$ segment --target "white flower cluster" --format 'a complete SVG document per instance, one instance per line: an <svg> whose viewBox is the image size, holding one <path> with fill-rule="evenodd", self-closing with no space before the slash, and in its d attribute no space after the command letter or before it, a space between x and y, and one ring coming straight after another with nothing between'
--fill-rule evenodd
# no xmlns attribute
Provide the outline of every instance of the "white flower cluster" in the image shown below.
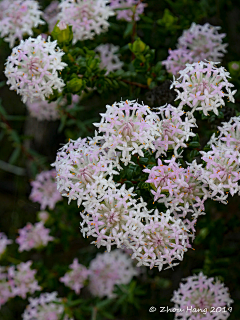
<svg viewBox="0 0 240 320"><path fill-rule="evenodd" d="M8 58L6 63L5 74L8 79L7 84L10 85L10 90L16 90L16 92L22 96L22 100L24 103L29 99L31 102L39 98L44 100L52 94L54 89L60 91L61 91L65 84L59 76L59 74L67 64L61 61L61 59L64 54L57 46L57 41L50 41L50 36L46 42L40 35L35 39L31 37L24 41L22 39L20 45L14 48L11 55Z"/></svg>
<svg viewBox="0 0 240 320"><path fill-rule="evenodd" d="M33 34L32 28L36 28L39 25L46 24L41 18L42 13L39 9L39 5L37 1L33 0L5 0L1 3L0 7L3 11L1 13L2 16L0 20L0 34L2 38L5 38L5 41L9 42L9 46L12 48L14 45L16 40L21 40L25 34L32 36Z"/></svg>
<svg viewBox="0 0 240 320"><path fill-rule="evenodd" d="M64 21L68 25L72 26L73 34L73 44L80 40L93 39L96 34L98 35L103 32L107 31L109 25L108 21L109 17L114 15L114 13L108 4L108 0L62 0L59 6L60 10L61 10L58 16L58 20Z"/></svg>
<svg viewBox="0 0 240 320"><path fill-rule="evenodd" d="M224 97L227 97L231 103L235 101L233 97L237 90L231 91L231 89L234 85L228 81L230 74L222 67L218 67L214 66L219 62L205 62L201 61L201 62L190 64L186 64L186 69L179 71L180 77L172 82L171 88L177 88L174 90L178 93L176 100L181 99L179 107L188 106L192 109L192 113L196 110L201 110L206 117L209 111L213 111L218 116L218 108L225 105Z"/></svg>

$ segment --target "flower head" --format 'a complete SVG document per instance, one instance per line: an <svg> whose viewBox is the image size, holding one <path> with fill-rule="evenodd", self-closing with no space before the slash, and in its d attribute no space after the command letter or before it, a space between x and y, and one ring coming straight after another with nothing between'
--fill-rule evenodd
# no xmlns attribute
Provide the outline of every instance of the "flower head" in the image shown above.
<svg viewBox="0 0 240 320"><path fill-rule="evenodd" d="M67 286L74 290L76 294L80 294L80 289L84 287L84 284L87 279L91 273L86 267L78 263L78 259L74 259L72 264L69 266L71 269L71 270L67 272L64 276L60 278L60 281L64 283Z"/></svg>
<svg viewBox="0 0 240 320"><path fill-rule="evenodd" d="M117 70L121 69L123 65L123 62L120 61L119 56L116 52L118 51L119 47L112 44L100 44L95 50L99 56L99 57L101 61L100 66L102 69L106 68L107 70L106 75Z"/></svg>
<svg viewBox="0 0 240 320"><path fill-rule="evenodd" d="M6 63L5 74L8 79L7 84L9 84L11 90L16 90L18 94L21 94L24 104L29 98L31 102L36 99L41 98L43 101L53 93L53 89L61 91L64 85L65 85L62 79L58 77L58 72L64 69L67 63L61 62L61 57L65 54L56 46L58 41L51 41L49 36L47 43L40 35L35 39L31 37L24 41L22 39L20 44L12 50L12 54L8 58Z"/></svg>
<svg viewBox="0 0 240 320"><path fill-rule="evenodd" d="M51 293L43 293L37 298L29 298L29 304L25 310L22 316L23 320L61 320L59 319L66 320L72 320L74 319L70 319L66 314L62 319L62 315L64 311L64 306L62 300L62 299L57 297L57 292L53 292Z"/></svg>
<svg viewBox="0 0 240 320"><path fill-rule="evenodd" d="M139 21L140 19L140 14L143 14L144 10L144 8L148 5L139 0L110 0L110 5L113 10L116 10L117 17L117 20L124 20L130 22L135 21Z"/></svg>
<svg viewBox="0 0 240 320"><path fill-rule="evenodd" d="M210 190L210 197L215 200L223 202L227 199L229 192L232 196L240 191L239 180L240 182L240 154L238 150L229 148L226 148L224 144L220 144L219 146L212 145L212 150L207 152L201 151L202 156L202 160L206 162L206 167L202 170L202 174L198 178L207 184Z"/></svg>
<svg viewBox="0 0 240 320"><path fill-rule="evenodd" d="M190 50L192 53L195 61L201 60L222 61L220 60L226 52L226 48L227 44L223 44L222 41L226 34L219 34L218 30L222 28L220 27L213 26L207 23L202 26L197 24L193 22L189 30L184 30L182 36L178 40L178 47Z"/></svg>
<svg viewBox="0 0 240 320"><path fill-rule="evenodd" d="M131 280L133 276L137 275L136 269L132 266L132 262L130 258L124 253L119 250L114 250L109 253L97 254L96 258L91 261L89 268L91 272L90 277L90 282L88 287L92 295L100 297L108 296L106 297L111 298L117 297L114 293L114 286L122 284L128 284Z"/></svg>
<svg viewBox="0 0 240 320"><path fill-rule="evenodd" d="M174 100L181 99L179 106L180 108L187 104L192 110L192 114L196 110L202 110L205 116L211 111L218 115L218 108L225 105L223 98L228 97L229 101L234 102L233 96L237 90L231 91L231 89L234 85L228 82L229 74L223 67L216 67L214 62L205 62L201 61L201 62L191 64L187 64L185 69L179 72L181 76L176 80L174 80L171 86L176 88L175 90L178 94L177 98Z"/></svg>
<svg viewBox="0 0 240 320"><path fill-rule="evenodd" d="M36 180L31 182L32 190L29 198L34 202L37 202L41 204L41 210L44 210L47 206L51 209L54 209L56 202L60 201L62 199L61 195L57 189L57 185L55 179L56 175L56 171L55 170L52 170L48 171L44 171L39 174L36 176Z"/></svg>
<svg viewBox="0 0 240 320"><path fill-rule="evenodd" d="M91 197L88 202L84 202L85 209L81 216L84 220L81 224L81 231L84 235L96 237L98 239L93 242L98 248L101 246L106 246L108 251L110 252L112 246L117 245L119 247L128 240L130 230L135 229L136 224L138 224L141 219L149 213L146 207L146 203L142 201L138 202L134 199L133 188L126 190L125 185L124 185L119 189L112 190L111 187L105 191L104 195L97 197Z"/></svg>
<svg viewBox="0 0 240 320"><path fill-rule="evenodd" d="M198 167L196 163L190 164L186 169L181 167L176 161L175 156L170 160L166 160L164 165L160 159L158 159L158 166L155 166L151 169L145 169L142 171L150 174L146 182L151 184L152 189L151 191L154 196L154 200L164 204L172 212L177 212L179 217L185 217L189 213L193 214L194 218L201 214L204 214L204 202L208 197L207 184L199 181L202 173L202 169Z"/></svg>
<svg viewBox="0 0 240 320"><path fill-rule="evenodd" d="M73 45L79 40L93 39L95 35L107 31L109 24L107 21L109 17L114 15L114 13L108 5L108 1L106 0L62 0L59 6L61 11L58 16L58 19L63 21L68 25L72 26L73 36Z"/></svg>
<svg viewBox="0 0 240 320"><path fill-rule="evenodd" d="M236 117L232 117L229 122L224 122L218 127L219 133L218 141L219 141L222 147L223 147L222 143L226 143L226 147L236 150L240 153L240 116Z"/></svg>
<svg viewBox="0 0 240 320"><path fill-rule="evenodd" d="M161 134L154 143L157 151L156 158L163 154L166 155L167 150L173 150L175 157L179 157L178 150L180 148L185 148L187 147L186 143L190 137L194 137L196 135L192 132L192 128L197 127L195 120L193 117L191 119L180 109L174 107L168 104L167 106L156 108L156 114L161 115L161 120L158 124L160 128Z"/></svg>
<svg viewBox="0 0 240 320"><path fill-rule="evenodd" d="M148 150L150 149L155 150L153 143L160 134L157 126L157 122L160 121L157 115L151 111L148 106L139 104L136 101L128 101L115 103L112 106L108 105L106 106L107 110L105 114L101 114L102 118L100 123L93 123L98 129L99 133L103 133L103 137L99 135L95 137L97 141L102 140L103 142L102 148L109 148L116 151L121 151L122 155L120 159L126 166L131 160L131 155L135 154L135 153L143 157L144 155L142 149Z"/></svg>
<svg viewBox="0 0 240 320"><path fill-rule="evenodd" d="M47 245L50 240L51 242L54 238L51 236L49 236L50 229L45 228L43 222L39 222L34 225L30 223L29 223L24 227L25 228L19 229L19 236L16 240L16 241L19 245L19 252L32 250L30 249L34 248L39 248Z"/></svg>
<svg viewBox="0 0 240 320"><path fill-rule="evenodd" d="M220 307L229 307L233 301L230 297L228 292L228 288L218 280L214 282L214 278L208 278L201 272L200 274L189 277L185 279L185 283L181 283L179 289L175 291L173 297L171 301L175 303L174 308L183 310L183 312L175 312L175 319L192 320L218 320L227 319L230 315L228 311L222 312L211 312L213 306L216 310ZM191 308L199 311L197 312L190 312L187 310Z"/></svg>
<svg viewBox="0 0 240 320"><path fill-rule="evenodd" d="M13 241L7 238L7 236L2 232L0 232L0 260L1 258L1 257L4 253L6 249L7 245L11 244Z"/></svg>
<svg viewBox="0 0 240 320"><path fill-rule="evenodd" d="M171 267L177 265L175 260L182 260L184 254L190 246L188 233L186 228L181 219L176 219L170 215L169 210L165 213L159 213L157 209L156 209L153 215L149 215L145 220L146 224L142 224L137 227L141 230L132 231L131 237L131 245L130 247L133 251L132 259L136 258L138 262L137 266L145 265L151 267L152 269L155 265L161 272L163 265L167 264Z"/></svg>
<svg viewBox="0 0 240 320"><path fill-rule="evenodd" d="M21 40L25 34L32 36L33 34L32 28L36 28L39 25L46 24L41 18L42 13L39 9L39 5L37 1L33 0L8 0L8 6L5 8L2 19L0 21L0 34L2 38L5 38L5 41L9 42L10 47L12 48L16 40Z"/></svg>
<svg viewBox="0 0 240 320"><path fill-rule="evenodd" d="M23 262L19 264L15 267L16 266L12 266L8 268L8 279L11 289L13 296L19 296L25 299L27 295L27 293L31 293L31 294L37 291L41 290L41 288L38 284L37 280L35 279L35 275L37 271L30 268L32 261L26 261L28 262Z"/></svg>
<svg viewBox="0 0 240 320"><path fill-rule="evenodd" d="M114 168L114 166L119 167L117 161L113 159L111 149L109 152L100 147L92 140L82 139L80 138L75 141L71 140L58 151L55 163L53 164L56 168L57 174L57 186L62 195L69 198L69 202L72 200L77 200L78 207L89 195L103 194L105 190L108 186L115 186L114 182L112 182L112 174L119 174ZM110 178L106 179L109 174Z"/></svg>

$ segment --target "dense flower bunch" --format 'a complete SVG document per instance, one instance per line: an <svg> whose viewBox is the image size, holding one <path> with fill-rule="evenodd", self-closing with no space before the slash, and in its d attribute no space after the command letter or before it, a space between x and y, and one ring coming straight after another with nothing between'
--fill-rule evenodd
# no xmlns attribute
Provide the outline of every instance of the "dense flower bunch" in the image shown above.
<svg viewBox="0 0 240 320"><path fill-rule="evenodd" d="M155 112L159 115L162 121L158 122L159 124L161 135L154 143L157 150L156 158L157 157L163 154L166 156L166 152L173 149L175 157L179 157L178 150L180 148L185 148L187 147L186 143L190 137L194 137L196 135L192 131L192 129L197 127L195 118L190 119L183 111L170 105L168 105L163 107L157 108Z"/></svg>
<svg viewBox="0 0 240 320"><path fill-rule="evenodd" d="M35 39L31 37L24 41L22 39L20 45L14 48L6 63L5 74L8 79L7 84L9 84L11 90L16 90L22 97L22 101L25 103L29 98L31 102L36 99L41 98L43 101L53 93L53 89L61 91L64 85L65 85L62 79L58 76L58 72L62 70L67 64L61 61L61 57L65 54L57 47L57 41L51 41L49 36L47 43L40 35Z"/></svg>
<svg viewBox="0 0 240 320"><path fill-rule="evenodd" d="M116 52L119 50L119 47L112 44L100 44L95 50L97 53L101 61L100 66L102 69L106 68L107 72L106 71L106 75L110 73L111 72L121 69L123 65L123 62L120 61L119 56Z"/></svg>
<svg viewBox="0 0 240 320"><path fill-rule="evenodd" d="M181 37L179 37L177 46L178 48L174 50L169 49L169 55L167 59L161 63L165 65L168 72L176 76L179 72L179 71L184 69L186 64L192 64L193 62L197 62L205 60L214 61L220 61L226 52L226 48L227 44L223 44L222 39L227 35L218 33L219 27L211 26L208 22L202 26L192 22L190 29L184 31Z"/></svg>
<svg viewBox="0 0 240 320"><path fill-rule="evenodd" d="M56 172L55 170L51 170L49 171L44 171L39 174L36 176L36 180L31 182L32 190L30 195L30 199L34 202L37 202L41 204L41 210L44 210L47 206L51 209L54 209L56 202L62 200L61 194L58 192L56 182L55 183Z"/></svg>
<svg viewBox="0 0 240 320"><path fill-rule="evenodd" d="M108 1L102 0L62 0L59 6L61 11L58 16L58 19L73 27L72 28L73 32L73 45L79 40L93 39L96 34L98 35L103 32L107 31L109 25L108 21L109 17L114 15L114 13L108 5Z"/></svg>
<svg viewBox="0 0 240 320"><path fill-rule="evenodd" d="M143 14L144 10L144 8L148 5L139 0L110 0L110 5L113 10L116 10L117 17L117 20L124 20L130 22L135 21L139 21L140 19L140 14Z"/></svg>
<svg viewBox="0 0 240 320"><path fill-rule="evenodd" d="M29 223L24 227L25 228L19 229L19 236L16 240L16 241L19 245L19 252L32 250L30 249L34 248L39 248L47 245L50 240L51 242L54 238L51 236L49 236L50 229L45 228L43 222L39 222L34 225L30 223Z"/></svg>
<svg viewBox="0 0 240 320"><path fill-rule="evenodd" d="M0 260L1 258L1 257L4 253L6 249L7 245L11 244L12 242L12 240L8 239L6 235L2 232L0 232Z"/></svg>
<svg viewBox="0 0 240 320"><path fill-rule="evenodd" d="M41 18L42 13L39 9L39 5L37 1L33 0L8 0L8 6L4 7L4 12L2 13L3 17L0 21L0 34L2 38L5 38L5 41L9 42L10 47L12 48L16 40L22 40L25 34L32 36L33 34L32 28L36 27L39 25L44 24L44 22Z"/></svg>
<svg viewBox="0 0 240 320"><path fill-rule="evenodd" d="M172 82L171 88L174 88L178 95L176 99L181 99L179 106L180 108L186 105L190 107L192 113L196 110L201 110L206 117L211 110L218 116L218 108L225 105L223 98L228 97L229 101L234 102L233 96L237 90L231 91L231 89L234 85L229 82L228 79L231 75L222 67L216 67L214 62L205 62L201 61L201 62L191 64L187 64L185 69L179 72L180 73L180 77Z"/></svg>
<svg viewBox="0 0 240 320"><path fill-rule="evenodd" d="M48 24L49 31L52 32L53 29L58 20L58 15L60 11L59 4L59 2L57 1L52 1L45 9L43 13L43 17L46 21Z"/></svg>
<svg viewBox="0 0 240 320"><path fill-rule="evenodd" d="M226 48L227 44L223 44L222 41L226 34L219 34L218 30L222 28L220 27L213 26L207 23L202 26L197 24L193 22L190 29L184 31L182 35L178 40L178 47L187 49L191 51L196 59L201 60L221 61L221 57L222 58L226 52Z"/></svg>
<svg viewBox="0 0 240 320"><path fill-rule="evenodd" d="M175 319L194 320L204 319L209 320L223 320L228 318L230 314L227 309L233 301L230 297L228 292L228 288L218 280L214 282L214 278L208 278L202 273L198 274L200 275L196 275L183 279L187 282L180 284L180 288L175 292L171 301L175 303L174 308L180 310L175 313ZM214 306L216 311L218 307L222 307L221 312L210 312Z"/></svg>
<svg viewBox="0 0 240 320"><path fill-rule="evenodd" d="M191 223L186 216L189 212L195 219L204 209L203 204L207 196L202 182L197 181L198 173L193 172L192 168L182 169L173 157L169 164L162 167L159 159L159 166L166 174L166 179L159 184L155 201L163 198L166 207L172 209L165 214L155 211L154 226L152 219L151 210L147 210L147 204L142 197L135 199L134 187L129 188L114 181L114 177L124 169L118 164L122 161L126 166L135 162L131 161L133 154L137 152L137 157L144 156L143 150L153 153L157 150L159 154L164 154L160 141L156 145L156 139L160 138L163 131L166 137L170 131L173 148L178 146L187 147L183 142L193 135L190 130L195 126L195 120L187 118L181 110L177 110L169 105L158 112L162 115L162 120L146 106L139 104L134 101L126 101L107 106L106 114L101 114L102 118L101 122L95 125L99 128L93 139L79 139L75 141L70 140L58 153L54 166L56 167L58 188L60 192L70 200L77 200L78 205L82 204L84 209L81 213L82 221L80 225L83 236L91 236L96 239L93 243L98 247L105 246L110 253L113 244L120 248L124 245L127 249L131 249L134 257L138 258L138 265L155 266L161 270L164 264L175 265L175 259L182 260L184 252L191 247L189 239L194 237L196 219ZM156 173L154 167L152 171L148 169L142 172L151 173L146 183L151 183L153 189ZM173 181L171 191L169 182L170 176ZM159 186L163 186L162 195ZM154 241L156 248L151 247ZM176 125L180 128L175 130ZM190 235L189 230L194 232ZM156 167L157 172L161 171Z"/></svg>
<svg viewBox="0 0 240 320"><path fill-rule="evenodd" d="M158 166L156 166L151 169L144 169L143 171L150 174L146 182L151 184L152 189L151 191L154 196L154 201L162 203L173 212L177 213L178 216L185 217L189 213L193 214L194 217L198 217L200 214L204 214L204 202L208 197L207 184L203 184L199 179L202 173L202 169L196 170L196 163L190 164L186 169L181 167L176 161L175 156L170 160L164 160L165 164L158 158Z"/></svg>
<svg viewBox="0 0 240 320"><path fill-rule="evenodd" d="M106 296L109 298L113 298L117 296L114 293L114 285L128 284L131 280L137 273L136 269L132 266L132 262L130 258L124 253L119 250L115 250L109 253L97 254L96 258L91 261L89 268L90 272L90 280L88 288L94 296L102 297Z"/></svg>
<svg viewBox="0 0 240 320"><path fill-rule="evenodd" d="M54 292L50 293L43 293L37 298L29 298L29 304L25 310L22 316L22 320L61 320L74 320L65 315L62 317L64 310L64 306L62 300L62 299L57 297L57 292Z"/></svg>
<svg viewBox="0 0 240 320"><path fill-rule="evenodd" d="M35 280L35 275L37 271L30 268L32 261L26 261L28 262L23 262L17 265L18 266L2 267L0 265L0 306L6 303L9 299L14 297L19 296L24 299L25 299L28 293L32 294L36 291L42 290L38 283L36 279Z"/></svg>
<svg viewBox="0 0 240 320"><path fill-rule="evenodd" d="M75 291L76 295L80 293L80 289L84 287L84 284L88 278L91 272L84 266L78 263L78 259L74 259L72 264L69 266L71 270L72 271L68 271L64 276L60 278L60 281L70 288Z"/></svg>

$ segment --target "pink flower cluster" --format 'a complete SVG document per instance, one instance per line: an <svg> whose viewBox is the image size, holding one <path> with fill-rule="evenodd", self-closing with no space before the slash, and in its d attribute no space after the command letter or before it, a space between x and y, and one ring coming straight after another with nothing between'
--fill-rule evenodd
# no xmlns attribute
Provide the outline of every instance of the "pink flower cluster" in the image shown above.
<svg viewBox="0 0 240 320"><path fill-rule="evenodd" d="M92 260L89 267L90 272L89 284L88 288L92 295L96 296L101 297L107 296L108 298L112 298L116 297L114 290L115 285L128 284L135 275L137 275L137 270L132 266L132 262L130 258L124 253L119 250L115 250L110 253L106 252L102 254L97 254L96 258Z"/></svg>
<svg viewBox="0 0 240 320"><path fill-rule="evenodd" d="M196 218L203 213L207 192L203 182L197 180L199 175L198 170L190 164L187 169L181 168L174 157L163 165L159 159L159 166L143 172L149 173L149 179L145 183L150 183L157 201L164 203L169 210L165 213L149 210L142 197L136 198L133 187L128 189L125 184L116 183L113 179L122 169L121 162L126 165L134 163L131 159L135 152L139 156L144 157L143 150L149 151L157 156L166 154L168 150L174 150L176 154L179 147L185 148L187 139L195 135L190 131L195 126L195 119L190 119L180 110L169 105L163 108L159 108L157 113L152 112L148 106L131 101L126 101L107 106L107 112L102 115L101 123L94 124L98 129L93 139L79 139L75 141L71 141L59 150L54 166L56 166L58 190L71 201L76 199L78 205L82 204L84 209L81 213L82 222L80 224L83 236L91 236L96 239L92 243L99 247L104 245L109 253L115 244L119 249L123 246L132 251L132 256L138 260L138 265L155 266L161 270L166 263L171 267L177 264L175 260L182 260L184 254L190 247L190 238L194 238ZM187 215L193 216L193 221L189 221Z"/></svg>
<svg viewBox="0 0 240 320"><path fill-rule="evenodd" d="M154 143L155 147L157 150L156 158L164 153L165 157L168 150L173 150L175 157L179 157L178 150L180 148L186 148L187 146L186 142L188 141L190 137L194 137L196 135L192 131L192 129L197 127L195 118L190 118L180 109L174 107L168 104L167 106L156 108L156 114L160 115L161 121L159 123L161 134Z"/></svg>
<svg viewBox="0 0 240 320"><path fill-rule="evenodd" d="M39 25L46 24L41 18L42 13L39 9L39 5L37 1L33 0L4 0L0 7L3 11L1 13L2 16L0 22L0 34L2 38L5 38L5 41L9 42L10 47L12 48L17 40L22 40L24 35L32 36L33 34L32 28L36 28Z"/></svg>
<svg viewBox="0 0 240 320"><path fill-rule="evenodd" d="M5 71L5 75L8 79L7 84L10 85L10 90L16 90L16 92L22 96L22 101L25 103L28 99L32 102L33 100L40 99L44 100L52 94L54 89L60 92L65 85L62 79L58 76L58 72L61 72L67 64L61 61L64 52L57 47L57 41L50 41L50 36L47 42L41 35L36 38L29 38L25 41L21 40L20 44L12 50L12 54L7 59Z"/></svg>
<svg viewBox="0 0 240 320"><path fill-rule="evenodd" d="M2 232L0 232L0 260L1 258L1 257L4 253L6 250L7 245L11 244L13 241L7 238L7 236Z"/></svg>
<svg viewBox="0 0 240 320"><path fill-rule="evenodd" d="M63 317L64 310L65 310L64 306L63 301L62 299L57 297L57 292L53 292L51 293L43 293L37 298L29 298L29 304L25 310L22 316L22 320L36 320L34 319L43 320L74 320L71 318L66 314Z"/></svg>
<svg viewBox="0 0 240 320"><path fill-rule="evenodd" d="M139 15L143 14L144 10L144 8L148 5L140 0L110 0L110 5L112 9L116 11L117 16L117 20L124 20L130 22L134 21L138 21L140 20L140 16Z"/></svg>
<svg viewBox="0 0 240 320"><path fill-rule="evenodd" d="M154 196L154 200L164 204L171 212L175 212L179 217L185 217L190 212L196 219L199 215L204 214L204 202L209 196L206 188L208 185L199 181L202 172L201 167L196 171L196 162L191 163L187 168L183 168L176 162L176 158L173 156L171 160L164 160L165 164L158 158L158 166L156 166L151 169L144 169L143 171L150 174L146 182L151 184L152 189L151 191Z"/></svg>
<svg viewBox="0 0 240 320"><path fill-rule="evenodd" d="M78 259L75 258L70 266L71 271L68 271L64 276L60 278L60 281L70 288L75 291L76 295L80 293L80 289L83 288L86 281L91 272L84 266L78 263Z"/></svg>
<svg viewBox="0 0 240 320"><path fill-rule="evenodd" d="M226 51L227 44L223 44L222 40L225 36L225 34L219 34L218 31L221 28L212 26L208 23L203 25L198 25L193 22L189 30L184 30L182 35L178 40L177 49L173 50L169 49L169 55L167 59L161 63L165 65L168 72L176 76L179 72L185 68L187 63L190 64L200 61L205 60L216 61L220 61Z"/></svg>
<svg viewBox="0 0 240 320"><path fill-rule="evenodd" d="M58 16L58 20L60 20L71 26L73 31L73 44L80 40L93 39L96 34L98 35L103 32L107 32L109 24L107 20L114 15L114 13L108 4L108 1L96 0L62 0L59 6L60 12Z"/></svg>
<svg viewBox="0 0 240 320"><path fill-rule="evenodd" d="M32 250L30 249L34 248L40 248L47 245L49 241L53 241L55 239L51 236L49 236L50 229L45 228L43 222L39 222L34 225L30 223L27 224L24 228L20 229L19 230L19 236L16 240L16 243L20 244L19 245L19 252Z"/></svg>
<svg viewBox="0 0 240 320"><path fill-rule="evenodd" d="M231 91L231 89L234 85L228 81L230 74L222 67L217 67L214 62L205 62L201 61L201 62L191 64L187 64L185 69L179 72L180 73L180 77L172 82L171 88L177 88L174 90L178 93L176 100L180 99L179 109L186 105L192 109L191 112L193 114L195 110L201 110L206 117L209 111L213 111L218 116L218 108L225 105L224 97L227 97L231 103L235 101L233 97L237 90Z"/></svg>
<svg viewBox="0 0 240 320"><path fill-rule="evenodd" d="M56 170L52 170L48 171L44 171L39 174L36 176L36 180L31 182L32 189L31 193L29 197L33 202L37 202L41 204L41 210L44 210L48 205L49 209L53 210L57 202L62 200L62 196L61 195L57 189L57 185L55 181L56 174Z"/></svg>
<svg viewBox="0 0 240 320"><path fill-rule="evenodd" d="M32 270L31 268L32 261L27 261L26 263L22 262L16 266L6 267L0 267L0 306L6 303L9 299L14 297L19 296L25 299L28 293L32 294L36 291L42 290L35 278L36 270Z"/></svg>
<svg viewBox="0 0 240 320"><path fill-rule="evenodd" d="M228 288L218 280L214 282L214 278L207 278L202 272L198 275L194 275L185 279L185 283L181 283L179 289L175 291L173 297L171 301L175 303L174 308L178 310L175 314L175 319L182 320L197 320L201 319L208 320L223 320L227 319L230 315L227 309L228 309L233 301L230 297L228 292ZM221 310L226 310L219 312L209 312L213 310L212 307L216 310L221 306Z"/></svg>

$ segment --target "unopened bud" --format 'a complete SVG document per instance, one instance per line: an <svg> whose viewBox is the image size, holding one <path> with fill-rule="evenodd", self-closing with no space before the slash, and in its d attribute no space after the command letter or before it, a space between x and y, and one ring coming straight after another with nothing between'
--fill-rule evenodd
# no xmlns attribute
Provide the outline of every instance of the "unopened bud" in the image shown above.
<svg viewBox="0 0 240 320"><path fill-rule="evenodd" d="M54 40L57 40L60 45L66 45L70 43L72 41L73 37L72 27L67 25L64 21L59 21L55 26L52 32L52 36Z"/></svg>
<svg viewBox="0 0 240 320"><path fill-rule="evenodd" d="M83 82L82 79L76 78L74 78L70 80L67 85L68 90L72 93L76 93L80 91L81 90L83 86Z"/></svg>

